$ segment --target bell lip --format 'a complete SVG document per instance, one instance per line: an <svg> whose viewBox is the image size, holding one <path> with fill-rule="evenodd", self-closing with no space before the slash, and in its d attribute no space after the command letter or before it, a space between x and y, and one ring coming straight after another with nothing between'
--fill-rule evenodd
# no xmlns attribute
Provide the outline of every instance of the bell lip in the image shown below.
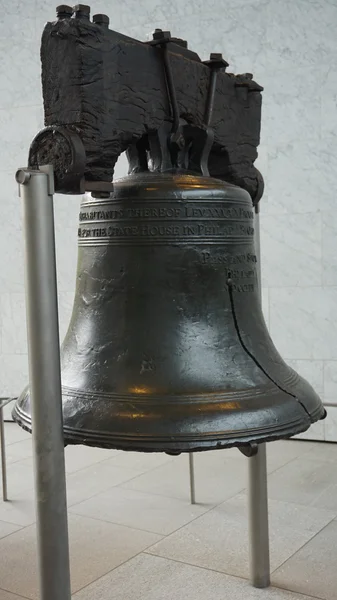
<svg viewBox="0 0 337 600"><path fill-rule="evenodd" d="M316 411L306 418L300 417L286 423L283 427L275 426L275 430L269 425L256 431L252 435L252 430L245 429L241 432L235 431L235 437L231 435L227 440L223 434L203 434L201 439L195 436L184 435L175 439L171 437L155 438L152 434L147 440L145 436L135 435L125 435L107 434L64 426L64 445L83 445L108 449L143 452L186 453L245 446L254 443L260 444L284 439L288 439L309 429L312 423L320 419L324 419L326 412L322 403L317 407ZM32 433L31 419L25 412L21 410L17 401L12 411L13 420L23 429Z"/></svg>

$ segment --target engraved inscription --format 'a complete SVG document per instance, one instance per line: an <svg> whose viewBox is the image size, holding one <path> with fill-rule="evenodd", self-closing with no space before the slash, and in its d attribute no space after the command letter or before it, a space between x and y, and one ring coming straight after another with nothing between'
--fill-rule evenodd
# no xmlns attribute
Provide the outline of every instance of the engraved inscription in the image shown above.
<svg viewBox="0 0 337 600"><path fill-rule="evenodd" d="M257 279L256 266L257 262L257 258L255 254L249 252L245 253L239 253L235 254L226 252L222 252L217 249L214 251L210 250L200 252L199 259L202 265L213 265L218 266L226 271L232 282L232 288L233 292L254 292Z"/></svg>
<svg viewBox="0 0 337 600"><path fill-rule="evenodd" d="M134 236L139 237L143 237L177 236L177 235L181 234L180 228L176 226L145 226L141 227L135 226L109 226L111 227L99 228L78 228L78 237L130 237Z"/></svg>
<svg viewBox="0 0 337 600"><path fill-rule="evenodd" d="M253 283L247 284L239 284L233 283L233 284L232 288L234 292L254 292L255 288Z"/></svg>
<svg viewBox="0 0 337 600"><path fill-rule="evenodd" d="M204 264L222 264L226 266L231 267L234 265L247 264L257 264L257 258L255 254L248 253L236 254L238 255L228 253L212 254L208 251L203 251L201 254L201 262Z"/></svg>
<svg viewBox="0 0 337 600"><path fill-rule="evenodd" d="M174 240L185 242L186 237L194 243L204 243L210 240L219 240L223 242L228 238L249 238L255 235L252 220L254 216L253 211L244 206L230 206L228 202L215 200L211 202L194 201L190 202L172 202L164 207L160 201L156 205L138 206L136 202L125 206L121 202L108 204L104 207L100 206L96 209L89 205L87 211L83 205L80 214L80 225L78 231L78 236L82 241L93 239L105 243L118 243L129 239L132 244L137 238L147 244L146 239L161 243Z"/></svg>
<svg viewBox="0 0 337 600"><path fill-rule="evenodd" d="M185 207L185 218L212 219L253 219L254 215L253 211L245 209L241 207L215 207L208 206L204 207Z"/></svg>
<svg viewBox="0 0 337 600"><path fill-rule="evenodd" d="M253 211L240 207L193 206L189 205L188 206L170 207L164 207L114 208L107 210L85 211L80 211L80 221L91 221L128 219L169 219L173 220L178 219L207 219L205 220L213 219L217 220L226 219L236 219L240 220L244 219L253 220L254 216Z"/></svg>
<svg viewBox="0 0 337 600"><path fill-rule="evenodd" d="M78 232L78 237L82 238L89 237L160 237L169 237L173 236L184 237L212 237L237 236L253 236L254 232L254 228L239 224L235 224L228 226L224 224L210 225L198 223L194 225L175 225L171 224L165 225L144 225L140 226L132 225L128 226L120 225L115 225L107 227L79 227Z"/></svg>

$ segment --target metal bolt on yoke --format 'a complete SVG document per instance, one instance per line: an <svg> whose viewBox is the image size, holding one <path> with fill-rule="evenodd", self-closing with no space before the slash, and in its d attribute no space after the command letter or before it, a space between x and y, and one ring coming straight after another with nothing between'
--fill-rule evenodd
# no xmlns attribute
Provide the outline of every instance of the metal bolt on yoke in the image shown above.
<svg viewBox="0 0 337 600"><path fill-rule="evenodd" d="M78 4L73 7L73 10L76 18L82 18L89 19L90 15L90 6L82 4Z"/></svg>
<svg viewBox="0 0 337 600"><path fill-rule="evenodd" d="M56 15L58 19L60 19L71 18L71 17L73 13L73 9L71 6L67 5L60 5L56 7Z"/></svg>
<svg viewBox="0 0 337 600"><path fill-rule="evenodd" d="M108 16L104 14L95 14L93 17L93 21L95 24L108 27L109 25L110 20Z"/></svg>

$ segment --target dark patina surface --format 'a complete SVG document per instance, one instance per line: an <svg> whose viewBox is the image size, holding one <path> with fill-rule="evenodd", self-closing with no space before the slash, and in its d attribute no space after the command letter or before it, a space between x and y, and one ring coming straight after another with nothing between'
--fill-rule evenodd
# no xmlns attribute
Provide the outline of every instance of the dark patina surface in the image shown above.
<svg viewBox="0 0 337 600"><path fill-rule="evenodd" d="M62 366L64 429L65 443L78 443L131 450L176 452L220 448L288 437L304 430L325 413L323 407L312 387L284 363L272 343L263 318L257 284L257 260L254 247L254 214L249 194L237 187L209 178L185 174L163 174L148 173L130 176L115 183L115 192L107 199L95 199L88 195L82 202L80 215L78 276L75 303L70 326L62 348ZM30 428L30 399L26 390L16 407L15 419Z"/></svg>
<svg viewBox="0 0 337 600"><path fill-rule="evenodd" d="M213 54L210 59L202 62L198 55L187 47L187 42L170 36L169 32L155 30L152 42L145 43L109 29L104 15L96 15L91 22L88 11L76 11L72 17L72 9L58 11L59 19L46 24L42 37L41 52L43 97L46 126L53 130L38 137L33 146L31 162L53 162L56 174L56 190L65 193L79 193L89 188L68 176L71 169L88 182L111 182L114 166L120 154L150 134L178 118L204 131L210 123L206 112L214 69L218 71L214 88L214 101L210 115L213 135L208 164L211 176L233 183L247 190L257 202L262 193L262 178L254 166L260 137L261 109L261 87L253 79L251 74L236 75L226 72L226 61ZM171 81L162 65L167 56L175 93L176 115L172 109L172 96L166 92ZM193 161L189 168L195 168Z"/></svg>
<svg viewBox="0 0 337 600"><path fill-rule="evenodd" d="M61 351L64 430L65 443L142 451L187 452L238 446L250 454L255 444L296 435L326 414L323 406L313 388L283 361L270 338L261 309L254 238L254 211L263 191L263 179L253 165L260 134L261 89L250 76L227 75L225 71L227 64L221 55L214 54L203 64L182 40L172 40L168 33L156 29L151 44L145 44L108 30L105 15L97 15L92 24L85 6L70 19L71 9L61 7L58 22L47 24L42 39L43 86L47 129L35 138L30 153L31 164L53 163L59 190L74 194L78 189L93 190L81 202L78 233L79 250L76 294L72 317ZM14 419L25 428L31 430L31 407L28 387L14 406ZM112 183L113 167L118 156L125 149L130 163L130 176Z"/></svg>

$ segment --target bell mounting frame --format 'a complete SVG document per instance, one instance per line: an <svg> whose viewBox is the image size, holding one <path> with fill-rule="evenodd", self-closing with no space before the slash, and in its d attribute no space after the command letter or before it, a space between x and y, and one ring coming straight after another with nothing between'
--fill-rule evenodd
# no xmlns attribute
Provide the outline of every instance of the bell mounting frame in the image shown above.
<svg viewBox="0 0 337 600"><path fill-rule="evenodd" d="M95 15L90 21L90 7L79 9L62 5L57 8L57 20L46 24L41 43L42 78L45 121L45 128L34 137L29 154L29 166L37 168L43 164L53 164L56 191L65 194L80 194L87 191L105 195L112 191L114 166L121 154L127 151L131 172L152 169L165 171L171 168L186 169L198 174L214 177L246 189L256 206L263 194L263 178L254 165L259 143L261 120L262 87L254 81L251 74L236 75L226 72L227 63L220 54L212 53L209 60L202 62L198 55L189 49L186 41L172 37L170 33L156 29L150 42L142 42L109 29L109 18L105 15ZM96 74L95 81L91 78L93 70Z"/></svg>

